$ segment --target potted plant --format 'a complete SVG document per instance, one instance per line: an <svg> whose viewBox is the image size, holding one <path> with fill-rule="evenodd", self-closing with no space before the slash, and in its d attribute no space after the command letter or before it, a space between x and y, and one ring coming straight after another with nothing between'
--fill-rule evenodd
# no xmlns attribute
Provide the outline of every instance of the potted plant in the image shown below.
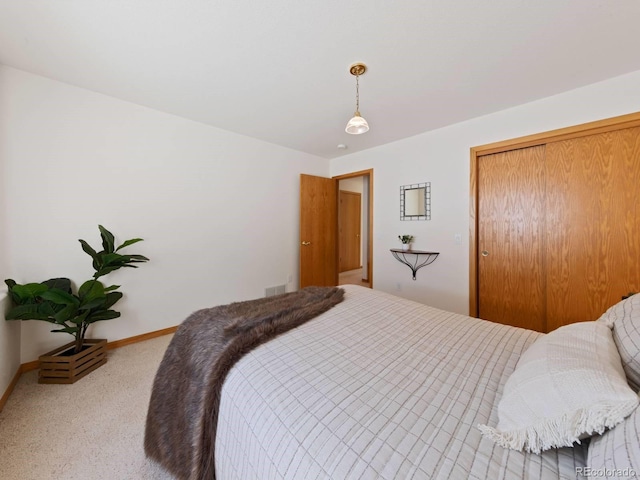
<svg viewBox="0 0 640 480"><path fill-rule="evenodd" d="M133 238L116 247L114 235L99 224L99 229L102 240L102 250L97 251L84 240L79 240L83 249L92 259L92 266L95 271L93 278L83 283L74 294L69 278L55 278L39 283L18 284L12 279L5 280L13 305L6 315L6 320L41 320L54 324L57 328L51 331L67 333L74 337L74 341L40 357L40 383L73 383L91 371L106 363L106 340L87 340L85 336L90 325L98 321L108 320L120 317L120 313L110 308L122 298L123 294L118 291L119 285L106 286L98 279L122 267L137 268L135 264L149 261L147 257L136 254L123 254L119 251L143 239Z"/></svg>
<svg viewBox="0 0 640 480"><path fill-rule="evenodd" d="M411 248L411 244L413 241L414 237L411 235L399 235L398 237L402 244L402 249L405 250L410 250Z"/></svg>

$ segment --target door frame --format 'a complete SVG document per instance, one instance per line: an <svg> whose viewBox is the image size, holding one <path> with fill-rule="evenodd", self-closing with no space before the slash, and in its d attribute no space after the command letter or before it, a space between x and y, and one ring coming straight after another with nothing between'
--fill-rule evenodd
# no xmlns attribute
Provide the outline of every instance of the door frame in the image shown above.
<svg viewBox="0 0 640 480"><path fill-rule="evenodd" d="M368 169L336 176L332 177L337 183L339 180L358 177L368 177L369 181L368 204L367 253L367 277L371 288L373 288L373 202L373 169ZM335 262L338 262L337 257Z"/></svg>
<svg viewBox="0 0 640 480"><path fill-rule="evenodd" d="M479 194L478 189L478 163L481 156L534 146L591 135L640 126L640 112L638 112L582 124L502 141L470 148L470 201L469 244L469 316L477 317L479 308L478 287L478 219L477 211Z"/></svg>

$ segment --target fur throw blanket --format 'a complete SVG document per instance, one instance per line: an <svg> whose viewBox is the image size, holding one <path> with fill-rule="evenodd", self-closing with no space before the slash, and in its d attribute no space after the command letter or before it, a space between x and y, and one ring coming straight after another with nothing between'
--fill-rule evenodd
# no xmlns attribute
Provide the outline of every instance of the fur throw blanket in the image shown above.
<svg viewBox="0 0 640 480"><path fill-rule="evenodd" d="M198 480L215 479L214 453L219 403L223 383L228 372L241 357L252 349L282 333L298 326L331 308L343 300L344 290L336 287L308 287L300 291L200 310L192 314L180 325L165 354L155 378L148 410L144 445L147 456L155 460L180 479Z"/></svg>

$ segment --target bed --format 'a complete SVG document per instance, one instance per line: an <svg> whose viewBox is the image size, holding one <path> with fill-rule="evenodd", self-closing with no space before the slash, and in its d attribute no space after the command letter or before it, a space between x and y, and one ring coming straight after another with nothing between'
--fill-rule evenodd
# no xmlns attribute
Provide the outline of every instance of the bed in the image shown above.
<svg viewBox="0 0 640 480"><path fill-rule="evenodd" d="M248 352L230 369L221 390L215 445L215 476L218 480L281 479L580 479L587 465L588 440L570 447L550 449L539 454L521 452L499 446L480 432L478 425L498 425L498 406L506 383L524 352L543 334L447 312L381 292L353 285L344 285L344 301L324 313Z"/></svg>

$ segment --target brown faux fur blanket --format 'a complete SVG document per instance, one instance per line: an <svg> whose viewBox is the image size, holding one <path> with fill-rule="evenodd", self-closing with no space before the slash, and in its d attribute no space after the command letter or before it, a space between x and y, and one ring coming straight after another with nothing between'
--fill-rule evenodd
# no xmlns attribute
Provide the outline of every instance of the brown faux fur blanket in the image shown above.
<svg viewBox="0 0 640 480"><path fill-rule="evenodd" d="M247 352L278 335L302 324L342 301L345 291L335 287L308 287L296 292L200 310L190 315L179 327L166 352L155 377L147 418L145 437L145 453L181 479L198 480L215 479L214 451L220 396L225 377L235 363Z"/></svg>

